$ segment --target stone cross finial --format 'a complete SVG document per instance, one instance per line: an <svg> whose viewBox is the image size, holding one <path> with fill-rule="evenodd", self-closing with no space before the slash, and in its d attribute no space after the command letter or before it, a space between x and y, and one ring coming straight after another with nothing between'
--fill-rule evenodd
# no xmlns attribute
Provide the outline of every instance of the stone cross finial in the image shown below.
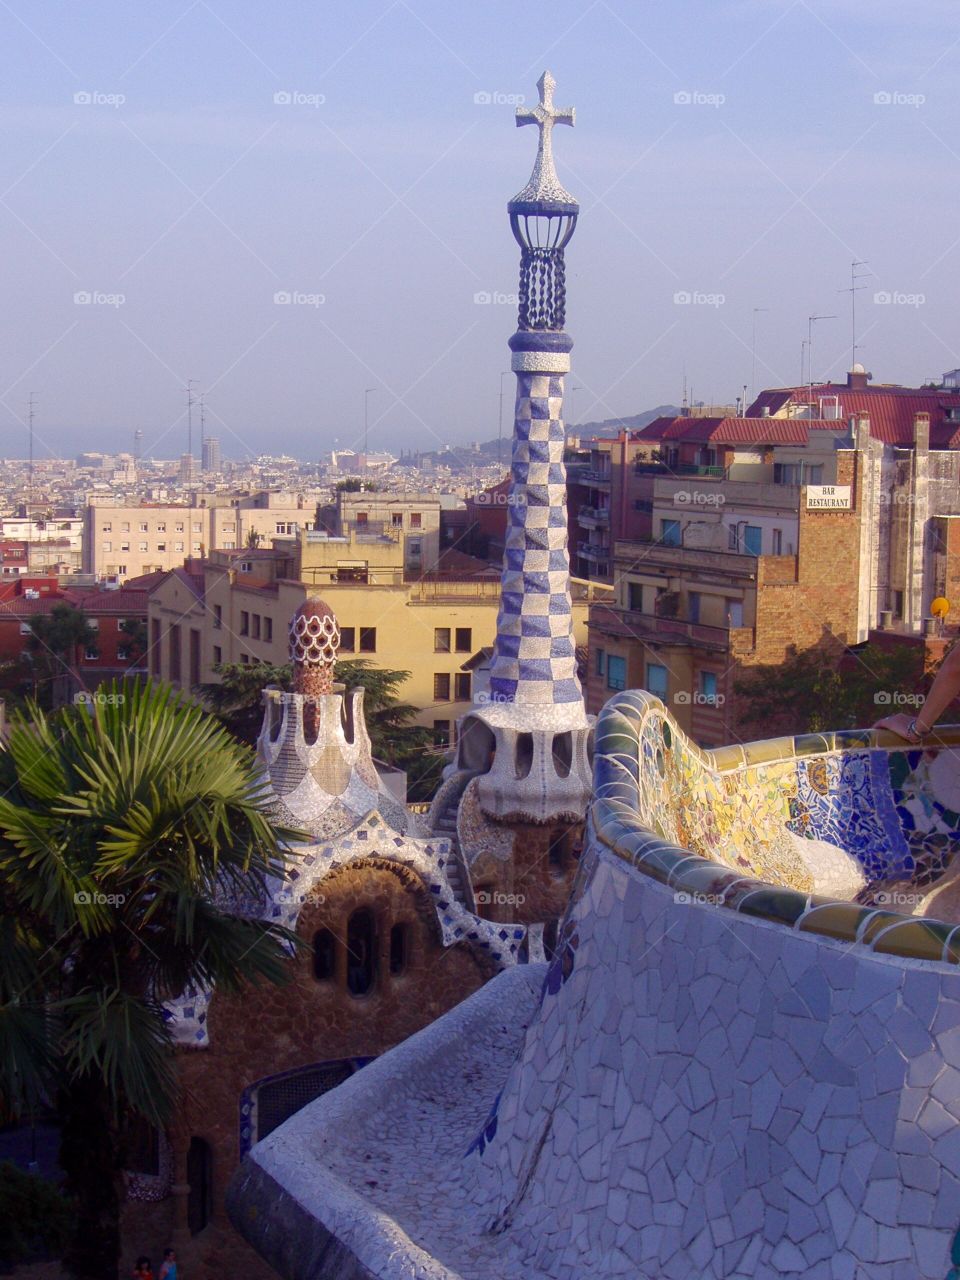
<svg viewBox="0 0 960 1280"><path fill-rule="evenodd" d="M548 69L542 75L537 83L539 94L539 104L531 109L517 107L516 124L518 128L528 124L536 124L539 129L539 142L537 155L530 181L514 200L540 200L574 202L559 182L555 168L552 149L552 127L557 123L573 126L575 122L575 109L571 107L554 107L553 96L556 83Z"/></svg>

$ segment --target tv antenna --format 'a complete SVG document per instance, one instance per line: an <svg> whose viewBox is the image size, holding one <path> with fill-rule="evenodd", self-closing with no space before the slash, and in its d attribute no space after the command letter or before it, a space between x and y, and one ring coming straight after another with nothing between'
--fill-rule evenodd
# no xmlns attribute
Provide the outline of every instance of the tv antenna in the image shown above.
<svg viewBox="0 0 960 1280"><path fill-rule="evenodd" d="M809 393L812 402L813 374L813 325L818 321L836 318L836 315L812 315L808 316L807 362L808 366Z"/></svg>
<svg viewBox="0 0 960 1280"><path fill-rule="evenodd" d="M200 428L200 455L202 464L205 436L205 393L201 391L199 398Z"/></svg>
<svg viewBox="0 0 960 1280"><path fill-rule="evenodd" d="M34 478L34 432L35 410L36 402L35 393L30 391L28 401L28 422L29 444L29 454L28 473L29 483L32 489Z"/></svg>
<svg viewBox="0 0 960 1280"><path fill-rule="evenodd" d="M194 398L192 388L195 383L195 379L189 379L186 386L187 398L188 424L188 448L187 453L192 456L192 410L194 402Z"/></svg>
<svg viewBox="0 0 960 1280"><path fill-rule="evenodd" d="M754 307L752 315L752 339L751 344L752 364L751 387L751 397L753 400L756 396L756 388L757 358L756 351L757 329L757 314L769 312L769 308L763 307Z"/></svg>
<svg viewBox="0 0 960 1280"><path fill-rule="evenodd" d="M868 266L868 260L856 260L851 263L851 285L845 289L838 290L838 293L849 292L851 300L851 370L857 362L856 354L858 347L856 340L856 306L855 299L856 293L868 287L865 283L859 283L874 274L870 272L863 272L857 275L857 268Z"/></svg>

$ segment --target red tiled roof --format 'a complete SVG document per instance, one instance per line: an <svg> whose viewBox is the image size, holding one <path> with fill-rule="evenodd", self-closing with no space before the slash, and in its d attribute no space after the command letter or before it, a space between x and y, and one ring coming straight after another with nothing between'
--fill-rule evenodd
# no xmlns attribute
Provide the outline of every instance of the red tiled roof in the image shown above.
<svg viewBox="0 0 960 1280"><path fill-rule="evenodd" d="M960 441L960 422L946 419L947 409L960 409L960 396L953 392L939 389L917 389L883 384L850 389L845 383L814 384L812 390L807 386L781 388L764 391L747 410L747 418L760 418L765 408L773 415L790 403L819 405L821 401L836 397L841 421L862 413L869 418L871 436L888 444L907 448L914 443L914 415L919 412L929 413L931 425L930 444L936 448L956 447Z"/></svg>
<svg viewBox="0 0 960 1280"><path fill-rule="evenodd" d="M697 443L737 443L807 445L810 431L819 429L844 432L845 422L831 419L794 419L765 417L743 418L734 417L714 418L663 417L655 420L634 435L631 439L655 442L670 440Z"/></svg>

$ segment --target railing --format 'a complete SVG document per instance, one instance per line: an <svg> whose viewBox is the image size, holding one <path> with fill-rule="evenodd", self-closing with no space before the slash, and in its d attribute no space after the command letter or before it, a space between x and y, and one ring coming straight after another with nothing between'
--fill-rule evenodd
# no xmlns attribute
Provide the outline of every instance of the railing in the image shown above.
<svg viewBox="0 0 960 1280"><path fill-rule="evenodd" d="M587 506L581 506L578 514L581 519L588 521L592 521L597 525L601 525L605 526L609 525L610 516L610 512L609 508L602 508Z"/></svg>
<svg viewBox="0 0 960 1280"><path fill-rule="evenodd" d="M634 465L634 474L639 475L668 475L676 477L685 477L694 476L724 479L727 475L727 471L723 466L682 463L669 464L662 461L636 461Z"/></svg>
<svg viewBox="0 0 960 1280"><path fill-rule="evenodd" d="M677 618L660 616L623 608L603 603L595 613L591 610L591 622L602 624L602 611L609 613L637 638L652 642L677 640L712 649L727 650L730 645L730 628L699 623Z"/></svg>
<svg viewBox="0 0 960 1280"><path fill-rule="evenodd" d="M611 472L601 472L592 468L588 468L579 473L578 477L581 481L589 483L601 483L608 484L611 480Z"/></svg>

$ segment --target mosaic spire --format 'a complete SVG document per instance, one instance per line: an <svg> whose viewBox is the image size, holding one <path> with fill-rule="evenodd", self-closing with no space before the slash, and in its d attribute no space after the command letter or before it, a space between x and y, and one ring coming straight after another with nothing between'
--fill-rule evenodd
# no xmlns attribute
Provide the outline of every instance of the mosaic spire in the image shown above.
<svg viewBox="0 0 960 1280"><path fill-rule="evenodd" d="M574 110L552 107L554 80L546 71L539 83L541 101L537 109L517 112L517 124L537 123L541 129L538 156L529 185L508 205L512 230L521 248L519 328L509 342L517 385L510 490L500 606L491 677L491 701L497 703L556 708L558 719L571 720L583 718L583 697L576 671L567 540L566 470L564 462L563 381L570 367L571 340L564 331L564 248L573 233L579 208L556 178L550 140L554 122L573 124ZM580 714L560 716L561 707Z"/></svg>
<svg viewBox="0 0 960 1280"><path fill-rule="evenodd" d="M289 629L289 649L293 670L293 692L309 697L325 696L333 692L335 664L340 642L340 632L333 610L321 599L313 597L303 601L292 617Z"/></svg>

